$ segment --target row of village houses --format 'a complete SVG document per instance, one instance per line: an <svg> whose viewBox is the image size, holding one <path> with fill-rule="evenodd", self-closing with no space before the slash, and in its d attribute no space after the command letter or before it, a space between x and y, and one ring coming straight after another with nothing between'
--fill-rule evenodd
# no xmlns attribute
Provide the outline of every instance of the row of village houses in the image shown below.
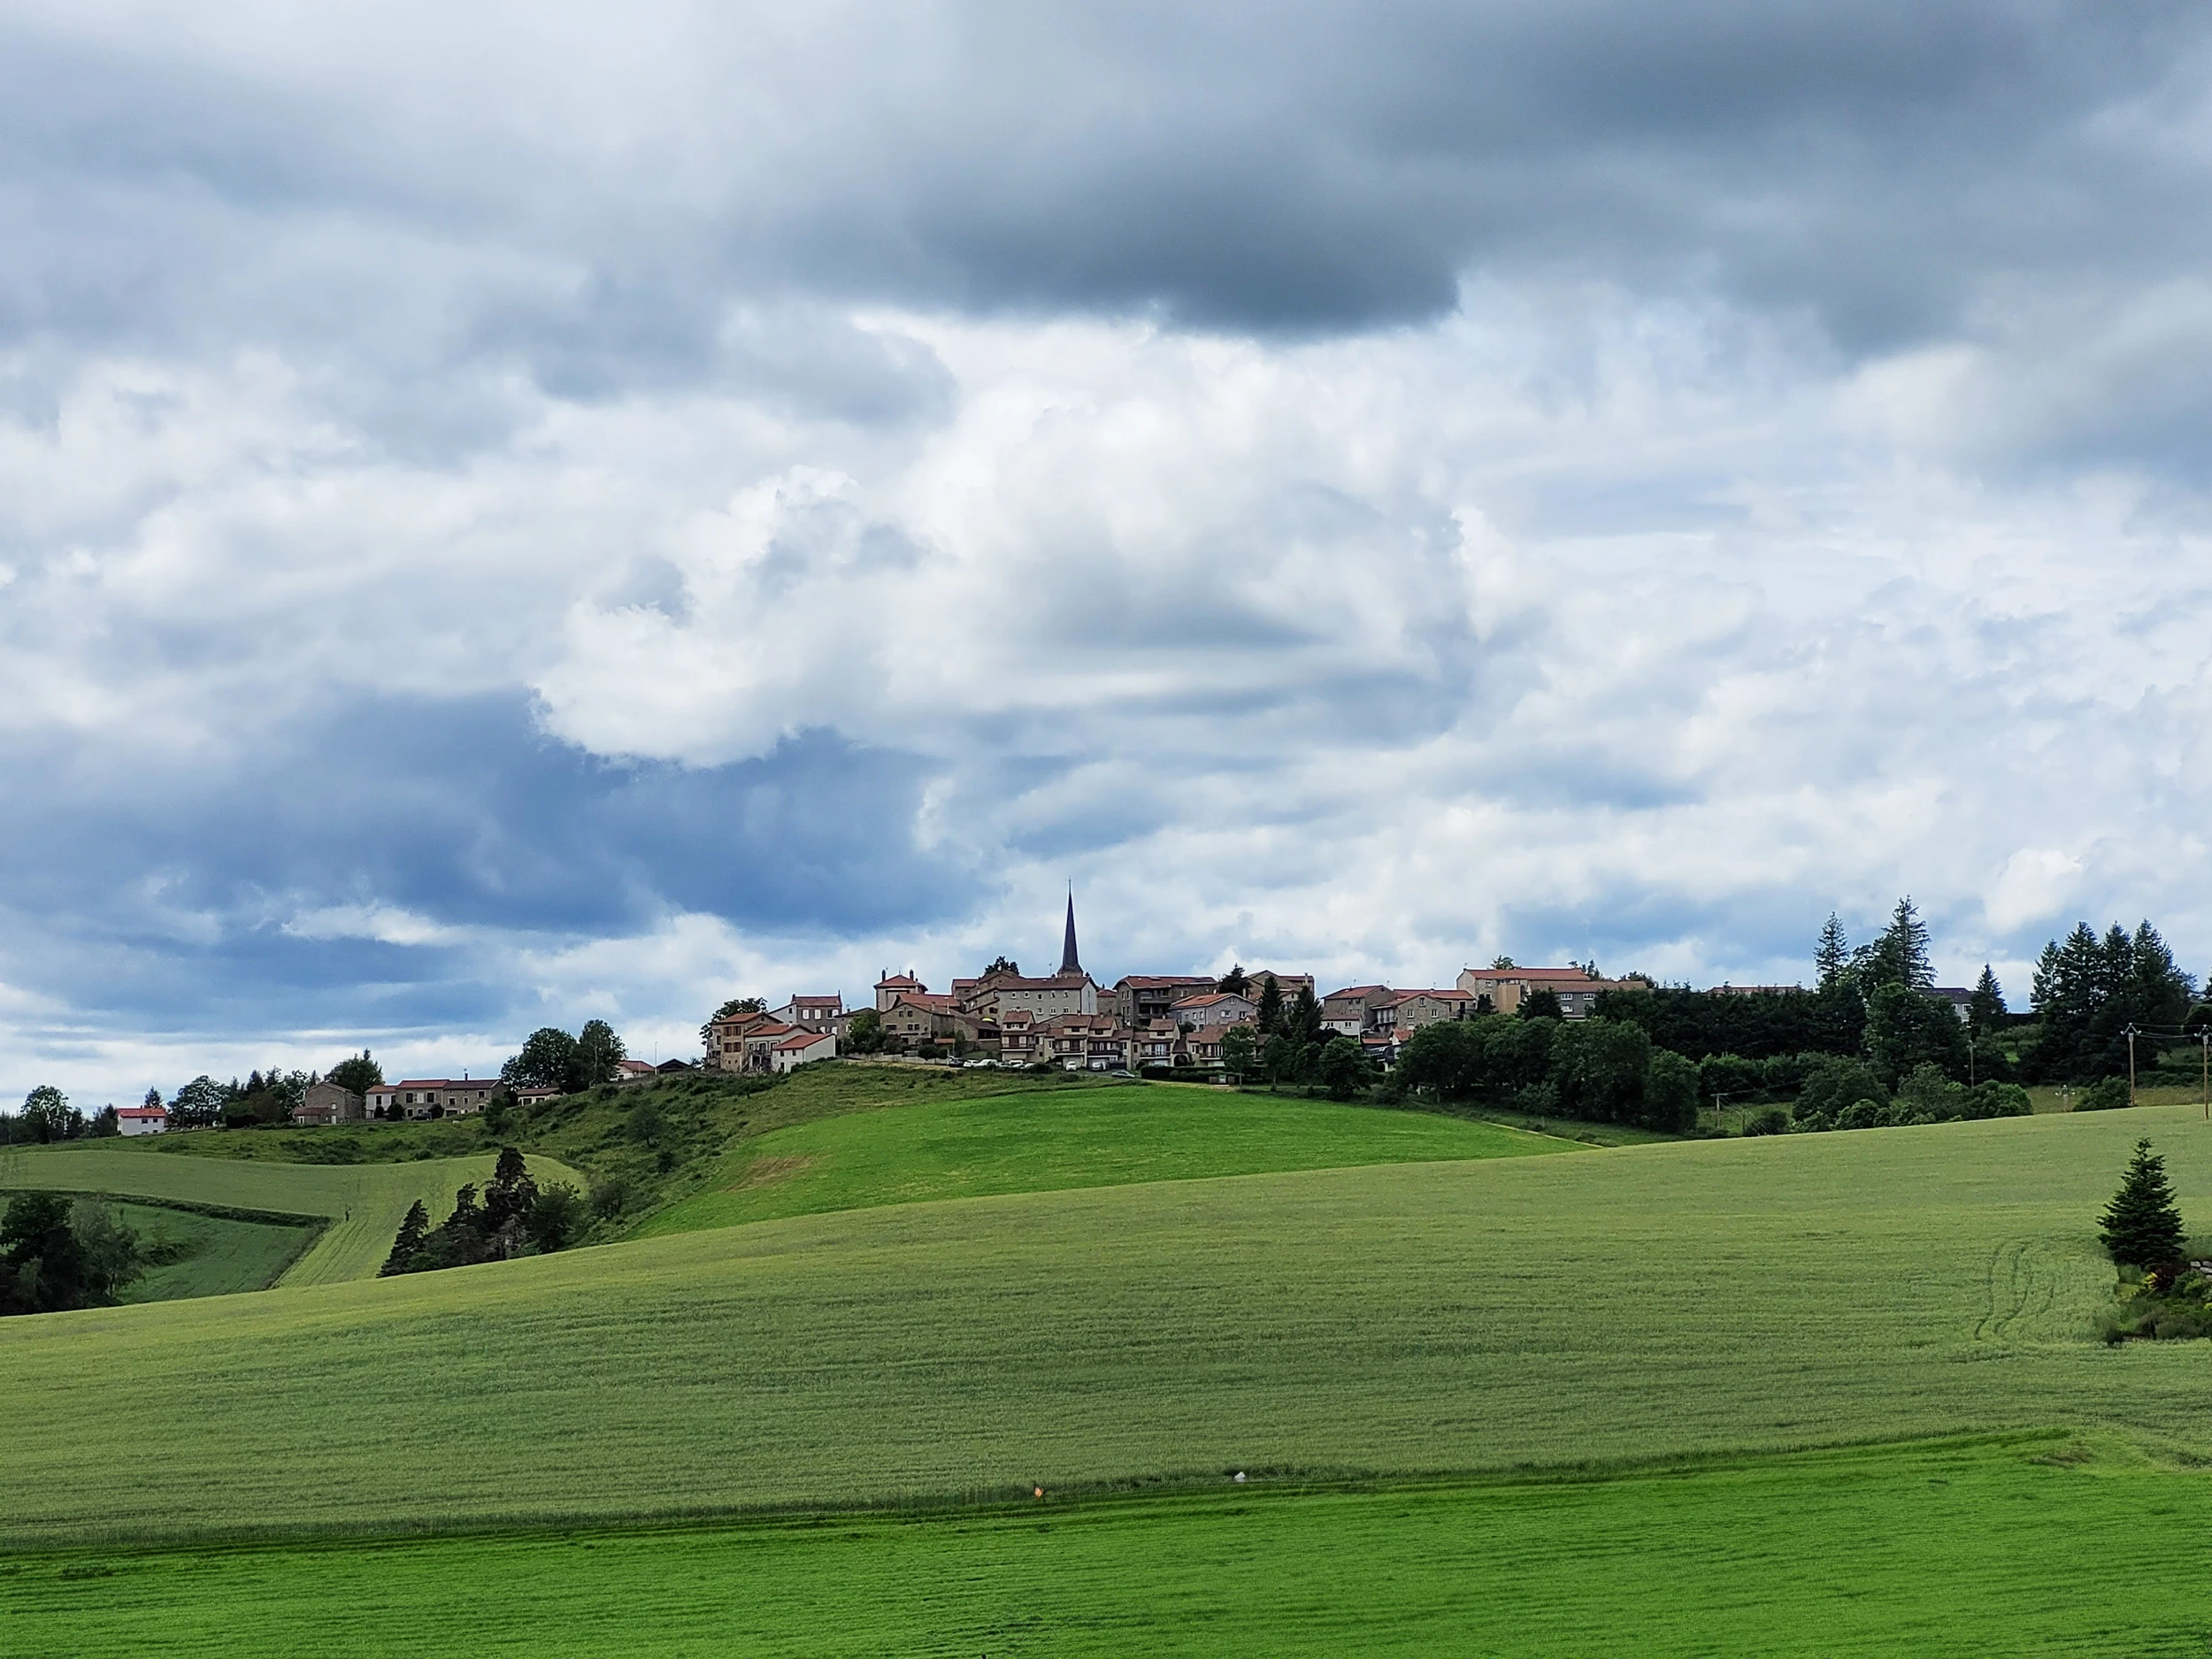
<svg viewBox="0 0 2212 1659"><path fill-rule="evenodd" d="M1073 1070L1136 1071L1148 1066L1219 1069L1223 1039L1233 1028L1255 1026L1264 981L1273 978L1286 1005L1316 987L1312 976L1262 970L1248 972L1245 991L1221 990L1212 977L1132 975L1106 988L1075 964L1040 978L1004 971L953 981L947 993L933 993L910 973L885 973L875 985L873 1006L888 1048L972 1050L1009 1066L1043 1063ZM1597 979L1580 968L1467 969L1449 988L1397 990L1379 984L1348 987L1319 998L1323 1028L1359 1041L1371 1056L1387 1065L1402 1041L1425 1025L1463 1017L1479 1006L1510 1014L1538 990L1554 993L1566 1018L1586 1018L1602 991L1648 988L1648 981ZM706 1067L726 1071L778 1071L839 1054L859 1010L847 1010L841 995L795 995L780 1008L721 1015L710 1026Z"/></svg>
<svg viewBox="0 0 2212 1659"><path fill-rule="evenodd" d="M1045 1064L1072 1070L1133 1071L1154 1066L1218 1071L1224 1037L1233 1029L1255 1027L1264 980L1274 979L1286 1005L1315 990L1312 976L1262 970L1248 973L1245 991L1223 991L1212 977L1131 975L1105 988L1072 961L1041 979L1004 971L953 981L948 992L935 995L910 973L883 973L874 987L873 1009L889 1049L969 1050L1010 1066ZM1318 999L1324 1029L1358 1040L1371 1057L1387 1066L1402 1041L1424 1026L1484 1009L1510 1015L1538 991L1551 992L1570 1021L1588 1017L1601 992L1652 989L1647 979L1603 979L1578 967L1465 969L1452 987L1399 990L1378 984L1347 987ZM857 1012L832 994L793 996L778 1009L725 1014L710 1023L704 1067L725 1072L780 1072L841 1053ZM495 1079L409 1079L357 1093L326 1081L311 1086L292 1121L303 1125L466 1116L480 1111L504 1088ZM167 1114L157 1107L124 1109L117 1114L126 1136L160 1133ZM683 1059L652 1064L626 1059L616 1080L632 1084L695 1068ZM530 1105L558 1094L549 1087L512 1089L517 1104ZM1965 1014L1970 992L1939 987L1934 993ZM1715 995L1796 990L1796 987L1723 987Z"/></svg>

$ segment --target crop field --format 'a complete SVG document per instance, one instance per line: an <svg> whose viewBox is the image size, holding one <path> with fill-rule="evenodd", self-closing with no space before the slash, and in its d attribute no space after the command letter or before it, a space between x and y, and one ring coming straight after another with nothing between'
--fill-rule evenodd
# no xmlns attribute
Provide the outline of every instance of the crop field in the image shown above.
<svg viewBox="0 0 2212 1659"><path fill-rule="evenodd" d="M168 1155L114 1140L0 1151L0 1191L27 1189L129 1196L331 1218L329 1227L280 1280L285 1286L326 1285L373 1278L409 1206L419 1198L441 1220L462 1184L488 1179L494 1156L388 1164L330 1166L256 1163ZM573 1171L549 1159L532 1156L529 1166L540 1180L575 1178Z"/></svg>
<svg viewBox="0 0 2212 1659"><path fill-rule="evenodd" d="M1162 1496L1023 1503L933 1515L842 1514L679 1527L33 1555L0 1564L0 1625L11 1659L121 1659L124 1655L1479 1655L1517 1659L1565 1654L1793 1656L2041 1655L2140 1659L2203 1655L2212 1631L2188 1541L2212 1524L2212 1479L2124 1461L2109 1467L2053 1436L1780 1456L1596 1479L1455 1481L1335 1490L1227 1486ZM2171 1571L2140 1570L2149 1537L2166 1539Z"/></svg>
<svg viewBox="0 0 2212 1659"><path fill-rule="evenodd" d="M120 1220L148 1242L173 1242L188 1247L189 1255L151 1268L123 1294L126 1304L261 1290L269 1287L314 1242L314 1227L206 1215L165 1206L116 1201L110 1205Z"/></svg>
<svg viewBox="0 0 2212 1659"><path fill-rule="evenodd" d="M741 1143L726 1157L713 1187L649 1217L636 1232L645 1236L795 1215L949 1198L1066 1189L1226 1175L1396 1163L1469 1159L1577 1150L1576 1143L1495 1125L1428 1114L1229 1091L1199 1085L1158 1085L936 1098L799 1124Z"/></svg>
<svg viewBox="0 0 2212 1659"><path fill-rule="evenodd" d="M2032 1428L2114 1431L2178 1455L2212 1450L2203 1348L2185 1343L2101 1348L2088 1331L2113 1282L2092 1230L2135 1134L2157 1134L2193 1217L2212 1209L2212 1132L2183 1108L1268 1175L893 1206L769 1221L433 1275L0 1322L0 1391L56 1399L88 1377L157 1397L223 1400L223 1412L174 1417L157 1438L12 1435L0 1441L0 1548L101 1532L157 1539L321 1528L434 1527L964 1499L1214 1478L1225 1468L1310 1476L1489 1471Z"/></svg>

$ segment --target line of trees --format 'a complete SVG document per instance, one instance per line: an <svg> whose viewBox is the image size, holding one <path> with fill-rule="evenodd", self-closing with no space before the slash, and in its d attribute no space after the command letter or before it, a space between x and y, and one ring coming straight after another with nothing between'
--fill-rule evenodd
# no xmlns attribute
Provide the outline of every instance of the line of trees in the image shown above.
<svg viewBox="0 0 2212 1659"><path fill-rule="evenodd" d="M574 1037L560 1028L548 1027L533 1032L518 1053L502 1065L500 1080L511 1087L550 1087L564 1093L574 1093L615 1080L626 1054L625 1044L608 1022L596 1018L588 1021Z"/></svg>
<svg viewBox="0 0 2212 1659"><path fill-rule="evenodd" d="M1850 1128L2025 1113L2028 1099L2012 1080L2004 1035L2012 1023L1993 970L1985 965L1962 1015L1953 997L1935 995L1929 931L1909 896L1899 900L1877 938L1855 949L1837 916L1829 917L1816 944L1814 988L1716 995L1680 987L1601 993L1586 1021L1563 1022L1555 998L1527 996L1509 1019L1482 1010L1463 1020L1425 1028L1406 1041L1390 1087L1452 1100L1684 1133L1695 1127L1700 1103L1743 1107L1794 1097L1796 1127ZM2129 985L2159 984L2160 947L2147 925L2128 946ZM1749 1132L1791 1127L1793 1113L1774 1108L1744 1121Z"/></svg>
<svg viewBox="0 0 2212 1659"><path fill-rule="evenodd" d="M2024 1060L2032 1078L2055 1081L2081 1082L2128 1074L2130 1026L2156 1042L2175 1040L2202 1027L2193 978L2180 970L2158 931L2146 919L2131 934L2116 922L2101 939L2086 923L2078 924L2063 940L2047 943L2037 963L2031 1001L2039 1031Z"/></svg>
<svg viewBox="0 0 2212 1659"><path fill-rule="evenodd" d="M150 1256L135 1234L103 1202L50 1194L27 1193L12 1197L0 1218L0 1316L50 1312L115 1304L122 1291L150 1265Z"/></svg>
<svg viewBox="0 0 2212 1659"><path fill-rule="evenodd" d="M582 1196L566 1181L540 1186L528 1172L526 1160L518 1148L503 1147L492 1176L480 1194L472 1184L459 1188L451 1215L433 1229L426 1206L419 1199L408 1210L379 1275L387 1276L439 1270L558 1250L570 1243L584 1225L587 1212Z"/></svg>

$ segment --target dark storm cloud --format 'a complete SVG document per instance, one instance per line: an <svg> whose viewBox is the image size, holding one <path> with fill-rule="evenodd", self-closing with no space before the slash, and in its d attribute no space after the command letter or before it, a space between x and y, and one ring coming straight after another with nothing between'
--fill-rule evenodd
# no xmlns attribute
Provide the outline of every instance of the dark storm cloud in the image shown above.
<svg viewBox="0 0 2212 1659"><path fill-rule="evenodd" d="M913 926L967 908L975 893L971 872L916 848L911 825L926 773L915 760L817 734L790 739L761 760L714 768L605 764L538 736L517 697L438 703L377 701L298 723L279 748L221 768L96 780L83 765L46 769L12 757L10 772L66 778L58 793L15 795L0 812L12 856L0 868L0 910L29 923L17 937L40 939L38 962L0 960L0 981L36 982L86 1013L137 1009L156 1025L363 1022L365 998L388 1024L469 1019L512 996L471 982L480 964L466 934L532 936L549 941L641 930L672 910L712 914L749 932L847 934L893 922ZM295 921L319 910L367 903L399 909L437 930L423 943L301 936Z"/></svg>
<svg viewBox="0 0 2212 1659"><path fill-rule="evenodd" d="M1845 341L1893 341L1953 323L1993 273L2177 268L2206 250L2202 165L2162 139L2189 119L2212 19L2177 4L1582 4L1458 5L942 7L898 19L858 13L795 35L763 13L662 20L669 61L648 68L620 131L596 137L592 101L571 87L513 85L490 38L415 87L335 75L347 34L303 32L295 60L158 54L140 42L13 27L0 57L0 139L20 188L12 311L17 326L133 326L164 310L146 301L167 285L211 283L245 217L279 224L335 214L402 227L465 259L488 242L580 279L540 324L549 382L585 388L703 363L718 301L731 293L826 295L906 303L1152 311L1211 327L1307 330L1359 328L1448 310L1466 269L1569 266L1643 280L1712 280L1767 303L1814 307ZM117 221L158 186L145 258L87 269L127 245ZM549 18L548 35L588 90L595 40L581 23ZM480 273L495 297L521 278L489 261Z"/></svg>

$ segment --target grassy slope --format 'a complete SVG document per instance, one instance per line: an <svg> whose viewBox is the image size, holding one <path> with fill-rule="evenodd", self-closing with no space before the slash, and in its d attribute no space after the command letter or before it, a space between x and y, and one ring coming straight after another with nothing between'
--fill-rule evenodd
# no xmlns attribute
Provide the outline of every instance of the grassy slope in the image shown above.
<svg viewBox="0 0 2212 1659"><path fill-rule="evenodd" d="M169 1155L145 1146L110 1140L0 1152L0 1190L32 1188L61 1192L110 1194L332 1217L331 1225L280 1281L287 1286L324 1285L372 1277L383 1261L408 1206L419 1197L437 1221L449 1210L459 1185L488 1178L494 1159L488 1151L470 1157L355 1165L275 1164ZM540 1179L574 1179L574 1172L550 1160L533 1156L530 1166Z"/></svg>
<svg viewBox="0 0 2212 1659"><path fill-rule="evenodd" d="M1391 1163L1481 1158L1575 1149L1574 1143L1456 1118L1235 1093L1200 1086L1150 1085L942 1098L927 1090L913 1106L842 1114L741 1141L725 1158L710 1187L647 1218L637 1231L647 1236L803 1214L956 1197L1068 1189L1168 1179Z"/></svg>
<svg viewBox="0 0 2212 1659"><path fill-rule="evenodd" d="M2076 1469L2052 1443L1937 1444L1760 1461L1599 1482L1517 1481L1299 1493L1251 1487L1164 1497L1041 1503L930 1517L838 1516L705 1527L29 1558L0 1581L0 1615L15 1655L1280 1655L1635 1654L1641 1659L1727 1654L1789 1656L2057 1655L2134 1659L2204 1653L2212 1627L2188 1568L2139 1571L2148 1531L2178 1542L2212 1525L2212 1482L2147 1468Z"/></svg>
<svg viewBox="0 0 2212 1659"><path fill-rule="evenodd" d="M496 1131L481 1118L246 1132L206 1131L165 1136L150 1143L165 1155L280 1164L348 1165L477 1156L512 1143L532 1156L554 1159L592 1185L619 1178L633 1195L626 1215L600 1234L612 1236L659 1207L723 1184L726 1164L749 1142L795 1125L889 1105L1041 1092L1041 1079L991 1071L961 1071L939 1067L841 1062L811 1067L777 1079L693 1073L645 1085L596 1088L515 1114ZM1102 1079L1069 1075L1046 1080L1045 1093L1071 1095L1121 1087ZM632 1118L647 1104L655 1109L661 1126L646 1138L633 1132Z"/></svg>
<svg viewBox="0 0 2212 1659"><path fill-rule="evenodd" d="M1418 1472L1807 1445L2054 1424L2107 1425L2202 1450L2204 1350L2190 1344L2097 1347L2085 1329L2111 1282L2091 1229L2136 1133L2157 1132L2186 1206L2212 1202L2212 1133L2185 1111L2153 1110L1173 1183L810 1216L411 1279L0 1323L0 1393L52 1398L88 1376L163 1398L222 1399L222 1416L173 1417L159 1438L13 1436L0 1442L0 1546L77 1526L159 1534L847 1502L1187 1475L1236 1466Z"/></svg>
<svg viewBox="0 0 2212 1659"><path fill-rule="evenodd" d="M112 1206L120 1219L146 1240L188 1244L191 1252L180 1260L155 1267L132 1285L122 1299L128 1304L262 1290L272 1285L313 1242L311 1228L204 1215L165 1207L119 1202Z"/></svg>

